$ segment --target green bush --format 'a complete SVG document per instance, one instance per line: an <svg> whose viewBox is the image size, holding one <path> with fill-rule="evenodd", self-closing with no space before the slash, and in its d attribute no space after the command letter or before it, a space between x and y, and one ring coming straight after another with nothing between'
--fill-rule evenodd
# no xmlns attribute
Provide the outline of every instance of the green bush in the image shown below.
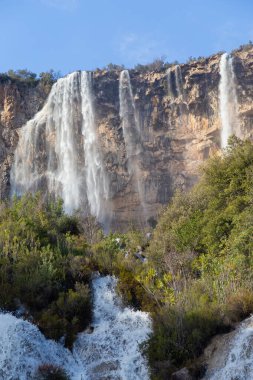
<svg viewBox="0 0 253 380"><path fill-rule="evenodd" d="M45 334L51 338L58 339L65 334L67 346L71 346L75 335L89 324L91 317L91 303L89 289L89 282L92 269L89 265L88 246L86 239L79 229L79 223L76 217L64 215L61 201L44 200L40 194L35 195L26 195L21 198L14 198L11 205L3 203L0 206L0 307L15 311L17 304L23 304Z"/></svg>

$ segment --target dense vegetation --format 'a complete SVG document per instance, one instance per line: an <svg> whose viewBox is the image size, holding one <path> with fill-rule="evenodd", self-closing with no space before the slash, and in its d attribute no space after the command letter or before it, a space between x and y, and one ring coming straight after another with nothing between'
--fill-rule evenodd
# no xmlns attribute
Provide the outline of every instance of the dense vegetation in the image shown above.
<svg viewBox="0 0 253 380"><path fill-rule="evenodd" d="M35 87L39 84L43 86L46 86L51 87L57 80L61 76L59 72L55 72L54 70L50 70L46 72L42 72L38 75L26 69L15 70L9 70L8 72L4 73L0 73L0 83L11 81L12 83L16 83L24 85L31 87Z"/></svg>
<svg viewBox="0 0 253 380"><path fill-rule="evenodd" d="M89 266L84 255L87 245L85 238L80 233L80 228L77 218L64 215L61 202L44 201L39 194L34 196L28 195L20 199L14 199L11 206L2 203L0 207L0 245L1 249L0 258L0 307L9 310L14 310L25 307L25 313L32 316L43 332L49 337L56 339L65 336L66 345L71 346L76 333L82 329L89 323L91 315L91 308L88 283L90 272Z"/></svg>
<svg viewBox="0 0 253 380"><path fill-rule="evenodd" d="M148 354L154 370L153 379L167 378L168 370L188 364L198 357L209 340L214 334L230 329L234 323L249 315L253 310L253 284L252 280L253 256L253 144L248 141L244 142L232 137L229 146L222 156L217 156L209 160L203 169L203 174L199 184L188 193L177 193L161 216L152 238L145 250L148 262L140 268L133 265L131 275L132 283L121 275L121 282L126 284L128 295L131 290L142 307L151 311L154 318L154 333L148 348ZM139 296L139 284L150 298L150 302ZM169 368L161 370L166 362ZM126 283L133 285L132 290Z"/></svg>
<svg viewBox="0 0 253 380"><path fill-rule="evenodd" d="M98 270L103 274L114 274L119 277L118 287L126 303L151 312L154 322L154 333L145 349L151 363L153 380L167 379L170 372L184 365L190 366L197 376L198 367L193 364L213 335L231 329L235 323L253 312L252 260L253 246L253 146L251 142L232 138L226 151L221 155L217 155L205 164L200 182L188 193L177 193L161 215L151 237L144 231L131 230L125 234L110 234L105 237L94 218L81 219L80 215L68 216L64 214L61 202L45 201L38 193L34 196L28 195L20 199L14 199L11 205L0 204L0 244L1 248L0 265L0 307L15 311L21 304L46 335L56 339L65 336L66 345L71 346L77 332L83 329L89 323L91 316L91 300L89 286L91 273Z"/></svg>
<svg viewBox="0 0 253 380"><path fill-rule="evenodd" d="M126 301L152 313L154 324L154 333L150 340L147 351L153 371L153 379L167 379L170 372L184 365L191 367L196 379L202 369L196 366L196 359L214 334L230 330L238 322L253 312L253 284L252 280L253 256L253 145L249 141L244 142L232 137L229 146L223 155L218 155L208 161L204 167L201 181L188 193L177 193L162 214L150 241L143 234L133 231L121 236L121 243L117 245L110 235L93 248L93 255L99 257L97 261L100 272L114 272L119 278L119 288ZM143 262L137 254L139 250L148 260Z"/></svg>

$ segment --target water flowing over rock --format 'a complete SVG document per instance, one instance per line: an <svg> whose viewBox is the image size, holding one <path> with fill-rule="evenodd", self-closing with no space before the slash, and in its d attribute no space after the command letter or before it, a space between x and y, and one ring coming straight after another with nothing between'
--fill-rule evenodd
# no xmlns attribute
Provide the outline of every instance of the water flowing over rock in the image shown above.
<svg viewBox="0 0 253 380"><path fill-rule="evenodd" d="M74 347L74 355L80 358L87 371L87 378L90 380L108 379L113 380L148 380L149 378L147 363L140 350L140 345L146 341L151 331L151 321L147 313L122 307L121 302L116 292L117 279L109 276L106 277L99 277L93 281L94 299L94 312L93 323L94 331L90 334L84 333L79 335Z"/></svg>
<svg viewBox="0 0 253 380"><path fill-rule="evenodd" d="M170 98L174 98L173 89L173 80L172 71L170 67L167 71L167 77L168 91L168 95Z"/></svg>
<svg viewBox="0 0 253 380"><path fill-rule="evenodd" d="M125 81L124 94L128 102L128 110L124 122L130 123L131 140L129 145L123 132L123 120L120 109L119 82L122 70L97 70L87 75L86 98L82 105L81 80L85 89L85 77L81 78L81 73L74 73L69 77L61 79L54 86L44 108L38 113L45 101L47 95L40 84L31 86L9 80L4 83L0 81L0 196L2 200L10 195L10 169L14 162L11 182L17 193L38 188L46 193L50 185L56 195L64 195L66 209L72 209L80 206L87 214L92 209L106 225L109 220L113 229L126 230L130 224L140 226L139 220L157 219L157 215L163 206L167 204L176 189L187 190L197 181L200 167L204 160L216 153L227 142L227 137L221 142L221 108L225 110L223 120L228 120L234 134L253 140L253 47L249 46L232 52L233 61L228 57L223 59L223 79L229 76L230 88L233 75L236 88L236 94L221 83L221 53L206 58L202 58L178 65L171 65L169 70L162 68L156 71L130 70L131 84L127 80L127 73L124 74ZM138 168L140 189L143 194L143 206L141 204L136 176L131 174L129 155ZM64 135L60 135L61 116L63 111L62 102L73 111L67 113L65 124L61 126L69 141L65 141ZM91 144L84 145L84 135L88 124ZM56 150L56 137L59 143L57 147L64 146L65 153L59 154ZM237 97L238 114L233 116L234 104ZM70 122L73 126L72 131L65 131ZM88 151L95 158L89 160L86 156ZM66 90L65 95L56 93L62 91L64 86ZM93 191L88 191L88 186L93 187ZM68 149L73 147L73 155Z"/></svg>
<svg viewBox="0 0 253 380"><path fill-rule="evenodd" d="M47 340L40 332L37 327L26 321L17 318L10 314L6 314L0 313L0 379L5 380L32 380L37 372L38 366L51 363L65 369L67 373L71 376L71 380L86 380L82 366L72 355L70 351L66 349L61 345L51 340Z"/></svg>
<svg viewBox="0 0 253 380"><path fill-rule="evenodd" d="M183 80L182 73L180 65L177 65L173 67L170 67L167 71L168 92L168 95L174 102L175 98L180 98L184 101L184 93Z"/></svg>
<svg viewBox="0 0 253 380"><path fill-rule="evenodd" d="M120 107L120 116L126 150L127 155L127 159L128 169L129 175L133 177L136 185L136 189L138 193L140 204L143 210L144 215L145 213L145 196L142 181L140 164L142 149L140 127L137 119L134 101L130 79L128 70L123 70L120 75L119 89Z"/></svg>
<svg viewBox="0 0 253 380"><path fill-rule="evenodd" d="M86 72L81 72L81 87L82 109L82 115L83 119L82 126L82 133L84 140L85 174L86 178L87 194L91 213L96 216L100 220L105 221L104 215L105 202L103 202L104 197L107 200L109 196L109 184L104 168L97 138L92 99L91 90L91 74ZM108 221L109 212L107 209L107 223Z"/></svg>
<svg viewBox="0 0 253 380"><path fill-rule="evenodd" d="M66 77L58 80L52 89L46 104L40 112L20 130L20 136L14 159L11 174L11 184L12 194L22 194L26 192L32 192L43 189L57 197L63 197L64 207L67 212L72 212L78 208L82 208L96 216L102 222L108 219L109 212L106 203L109 195L108 183L97 139L94 116L90 73L84 72L74 72Z"/></svg>
<svg viewBox="0 0 253 380"><path fill-rule="evenodd" d="M120 298L116 292L117 279L108 276L95 278L92 283L94 299L93 333L86 332L79 334L73 348L73 353L66 349L62 345L51 340L47 340L33 324L8 314L0 313L0 379L7 380L32 380L40 364L53 364L66 370L72 380L100 380L104 379L117 380L149 380L149 373L147 363L142 354L140 346L146 341L151 333L151 320L147 313L130 309L122 306Z"/></svg>
<svg viewBox="0 0 253 380"><path fill-rule="evenodd" d="M253 320L252 317L241 323L235 332L222 336L215 345L213 354L212 354L207 363L208 367L207 372L203 379L204 380L249 380L253 378Z"/></svg>
<svg viewBox="0 0 253 380"><path fill-rule="evenodd" d="M176 65L175 70L175 77L176 87L177 95L178 97L182 97L183 100L184 98L184 94L183 81L181 67L178 65Z"/></svg>
<svg viewBox="0 0 253 380"><path fill-rule="evenodd" d="M233 68L233 58L226 53L221 56L220 65L220 73L219 96L219 105L221 121L221 148L226 148L228 140L231 135L234 134L241 138L240 131L238 125L238 106L236 90L234 69Z"/></svg>

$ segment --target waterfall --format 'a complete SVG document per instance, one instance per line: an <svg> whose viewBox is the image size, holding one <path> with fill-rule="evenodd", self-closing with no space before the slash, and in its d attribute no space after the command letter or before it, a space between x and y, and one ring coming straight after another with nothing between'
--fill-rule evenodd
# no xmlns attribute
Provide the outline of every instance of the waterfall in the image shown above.
<svg viewBox="0 0 253 380"><path fill-rule="evenodd" d="M91 75L86 72L75 72L58 80L53 86L47 101L42 110L36 114L34 118L21 128L19 142L15 152L14 161L11 171L11 193L20 195L26 192L33 192L40 189L63 199L65 211L70 213L79 208L89 211L102 222L106 219L104 206L108 197L109 192L107 178L103 163L103 159L98 146L94 113L93 108L91 82Z"/></svg>
<svg viewBox="0 0 253 380"><path fill-rule="evenodd" d="M109 183L104 169L98 144L94 116L93 105L91 93L91 74L86 72L81 72L81 80L82 114L83 118L82 127L82 133L84 141L85 170L86 177L87 195L92 215L95 215L99 220L103 220L103 206L105 207L103 200L103 196L108 200L109 192Z"/></svg>
<svg viewBox="0 0 253 380"><path fill-rule="evenodd" d="M0 379L9 380L33 380L39 366L45 364L53 364L66 370L72 380L86 380L85 373L81 363L76 360L68 349L66 349L61 345L51 340L47 340L40 332L38 328L29 322L19 319L8 313L0 313Z"/></svg>
<svg viewBox="0 0 253 380"><path fill-rule="evenodd" d="M115 380L148 380L149 378L147 363L140 350L140 345L146 341L151 331L151 321L147 313L142 312L122 307L121 302L116 291L117 280L114 277L108 276L106 277L99 277L93 280L94 308L93 326L95 330L90 334L84 333L79 335L74 347L74 355L80 359L85 367L87 372L87 379L92 380L108 379Z"/></svg>
<svg viewBox="0 0 253 380"><path fill-rule="evenodd" d="M168 94L174 102L175 98L179 98L181 97L184 101L184 94L183 81L181 69L180 65L177 65L172 68L170 67L167 71L167 72Z"/></svg>
<svg viewBox="0 0 253 380"><path fill-rule="evenodd" d="M71 212L75 209L79 208L80 204L80 186L81 180L77 157L78 145L76 134L78 130L78 112L77 105L80 101L79 96L80 77L78 71L69 75L65 78L59 80L53 88L49 98L46 116L46 151L48 155L47 171L48 187L50 192L63 199L66 212ZM29 150L34 147L28 147Z"/></svg>
<svg viewBox="0 0 253 380"><path fill-rule="evenodd" d="M235 76L233 68L233 58L226 53L221 56L220 65L220 73L219 96L219 106L221 122L221 147L226 148L229 137L233 134L235 134L240 137L239 125L238 120L238 105L237 100L235 80Z"/></svg>
<svg viewBox="0 0 253 380"><path fill-rule="evenodd" d="M175 75L176 89L177 95L178 97L182 97L183 100L184 98L184 94L183 81L181 67L178 65L176 65L175 70Z"/></svg>
<svg viewBox="0 0 253 380"><path fill-rule="evenodd" d="M0 313L0 378L6 380L32 380L39 365L49 363L65 369L71 380L101 380L106 378L113 380L149 380L149 373L147 363L140 350L140 345L147 340L151 331L151 321L147 313L142 312L123 307L116 291L117 280L113 277L98 277L92 281L94 306L93 333L84 332L79 335L74 345L72 353L60 344L45 338L40 332L37 327L27 321L17 318L10 314Z"/></svg>
<svg viewBox="0 0 253 380"><path fill-rule="evenodd" d="M253 378L253 322L252 317L242 323L238 331L234 337L231 342L227 342L223 348L224 352L221 353L222 357L221 364L222 362L222 367L216 370L208 371L207 375L203 378L206 380L218 380L222 379L231 380L248 380Z"/></svg>
<svg viewBox="0 0 253 380"><path fill-rule="evenodd" d="M173 81L173 75L172 70L170 67L167 71L167 76L168 92L168 96L172 99L174 99Z"/></svg>
<svg viewBox="0 0 253 380"><path fill-rule="evenodd" d="M119 89L120 109L120 115L123 134L126 150L128 169L129 175L133 177L135 182L141 205L144 213L145 213L144 191L143 186L141 179L139 156L142 152L141 137L139 124L137 120L135 107L130 78L128 70L123 70L120 75Z"/></svg>

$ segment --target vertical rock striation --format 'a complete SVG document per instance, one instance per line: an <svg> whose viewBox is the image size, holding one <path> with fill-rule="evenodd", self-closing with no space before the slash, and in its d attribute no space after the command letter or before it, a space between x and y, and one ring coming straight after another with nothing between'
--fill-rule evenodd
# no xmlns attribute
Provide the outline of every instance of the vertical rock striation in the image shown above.
<svg viewBox="0 0 253 380"><path fill-rule="evenodd" d="M43 109L36 114L44 102L46 95L39 87L24 89L12 83L0 84L0 189L2 198L8 196L10 167L19 134L21 139L16 152L22 157L22 152L27 144L33 147L29 152L24 152L22 160L15 158L13 169L17 180L13 187L16 192L24 191L22 181L26 181L25 189L45 188L64 198L66 209L70 211L78 207L91 212L107 224L112 220L113 226L125 228L129 223L141 223L156 215L162 205L166 204L176 188L187 189L197 181L200 166L204 160L224 146L231 132L243 137L253 138L253 47L249 46L232 52L233 61L229 56L218 54L182 65L172 65L169 70L162 69L155 72L98 70L92 73L74 73L56 83ZM227 135L221 141L221 132L225 126ZM18 133L20 127L30 120ZM24 169L29 165L29 173Z"/></svg>

